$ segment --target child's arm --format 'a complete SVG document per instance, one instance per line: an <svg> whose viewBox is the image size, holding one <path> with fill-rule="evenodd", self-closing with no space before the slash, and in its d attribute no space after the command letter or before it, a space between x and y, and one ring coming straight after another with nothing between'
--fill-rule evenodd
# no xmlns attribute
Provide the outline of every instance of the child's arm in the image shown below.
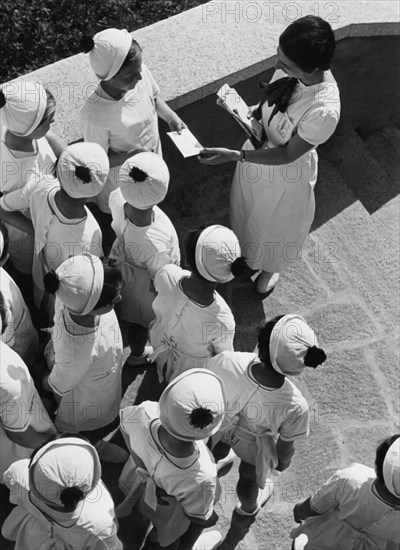
<svg viewBox="0 0 400 550"><path fill-rule="evenodd" d="M155 100L156 104L156 108L158 116L164 120L169 126L171 131L176 131L180 134L183 129L187 128L187 126L182 120L167 104L162 98L158 95Z"/></svg>
<svg viewBox="0 0 400 550"><path fill-rule="evenodd" d="M52 131L48 131L45 137L54 153L57 158L61 155L62 151L66 148L68 144L62 139L53 132Z"/></svg>

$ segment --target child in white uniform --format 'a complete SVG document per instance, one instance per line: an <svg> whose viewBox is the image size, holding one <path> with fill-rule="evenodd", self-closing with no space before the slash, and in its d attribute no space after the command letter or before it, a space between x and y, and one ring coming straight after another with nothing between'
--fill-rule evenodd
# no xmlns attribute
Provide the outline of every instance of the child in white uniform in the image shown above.
<svg viewBox="0 0 400 550"><path fill-rule="evenodd" d="M108 201L110 192L117 188L119 167L138 149L144 149L161 155L161 147L158 129L158 115L168 123L172 131L180 131L186 126L160 96L159 88L150 71L142 62L142 49L127 30L107 29L96 34L93 39L88 39L85 49L93 69L100 82L97 89L87 98L80 114L81 127L85 141L93 141L100 144L109 155L111 171L104 190L94 201L103 213L110 213ZM104 223L110 224L108 217L103 215ZM106 231L102 224L102 230L105 235ZM110 247L115 237L111 239Z"/></svg>
<svg viewBox="0 0 400 550"><path fill-rule="evenodd" d="M66 145L59 137L52 133L49 129L55 115L55 100L51 93L36 82L28 81L26 82L13 82L4 85L0 91L0 168L1 172L0 183L0 192L5 194L22 188L31 178L38 182L43 174L50 173L56 158ZM34 237L11 226L9 231L10 245L10 255L13 265L17 270L26 275L31 275L34 249ZM24 215L30 220L29 210L25 210Z"/></svg>
<svg viewBox="0 0 400 550"><path fill-rule="evenodd" d="M5 470L16 460L30 457L34 449L38 448L56 433L56 429L49 417L36 389L27 367L19 355L5 344L0 341L0 471L0 483ZM3 331L2 322L0 315L0 335Z"/></svg>
<svg viewBox="0 0 400 550"><path fill-rule="evenodd" d="M20 290L10 275L2 267L8 258L8 249L9 245L8 236L8 231L4 225L0 222L0 289L4 302L7 327L0 339L12 348L22 359L29 367L34 364L38 353L38 334L32 322L30 313L26 305Z"/></svg>
<svg viewBox="0 0 400 550"><path fill-rule="evenodd" d="M385 439L376 449L375 469L361 464L355 464L337 472L318 490L309 498L294 507L294 520L302 525L292 531L291 535L295 540L293 546L294 550L336 550L340 548L348 550L397 550L400 546L400 434Z"/></svg>
<svg viewBox="0 0 400 550"><path fill-rule="evenodd" d="M110 207L113 219L112 226L117 236L109 257L117 260L123 276L122 299L117 309L118 318L127 325L128 341L132 351L126 362L131 365L139 365L148 362L148 356L145 351L149 323L155 318L152 304L156 294L153 283L156 274L160 268L168 264L180 265L180 254L178 238L175 229L167 215L156 205L164 199L168 189L169 179L168 167L160 156L150 152L141 152L127 160L123 165L119 174L119 188L110 193Z"/></svg>
<svg viewBox="0 0 400 550"><path fill-rule="evenodd" d="M299 376L307 366L315 368L326 359L325 353L317 347L317 341L314 333L303 318L297 315L286 315L268 322L258 335L258 353L224 352L209 360L205 367L217 374L223 380L227 404L225 420L219 432L213 440L213 445L220 440L234 450L235 454L241 459L237 489L239 500L236 510L237 514L249 516L256 515L271 495L271 483L266 481L270 473L282 471L289 467L294 451L294 442L308 434L308 405L298 388L285 375Z"/></svg>
<svg viewBox="0 0 400 550"><path fill-rule="evenodd" d="M2 533L5 538L15 541L15 550L39 549L44 550L122 550L123 546L117 535L118 524L115 518L114 505L111 496L101 478L101 465L95 449L90 443L80 438L60 435L58 439L49 442L39 449L30 460L20 460L14 463L4 475L4 482L10 489L10 501L16 505L3 524Z"/></svg>
<svg viewBox="0 0 400 550"><path fill-rule="evenodd" d="M246 264L240 256L240 247L237 239L232 231L222 226L215 225L191 234L186 247L186 257L192 272L186 271L177 266L169 265L160 269L155 278L155 286L157 293L153 306L156 317L149 327L150 341L154 351L152 358L157 364L160 382L164 380L169 381L186 369L203 367L207 359L225 350L233 350L235 323L232 312L226 302L215 290L218 283L228 282L237 275L241 275Z"/></svg>
<svg viewBox="0 0 400 550"><path fill-rule="evenodd" d="M104 267L99 257L88 255L77 255L62 263L57 270L49 273L45 277L44 284L47 291L56 294L56 308L52 338L46 352L46 356L50 373L45 376L43 383L44 388L53 393L58 403L55 424L60 431L84 434L97 448L102 459L106 461L122 462L127 459L127 452L115 445L101 439L119 425L119 410L121 395L122 351L122 339L117 319L112 307L120 300L121 274L118 268Z"/></svg>
<svg viewBox="0 0 400 550"><path fill-rule="evenodd" d="M146 401L137 406L129 406L121 410L121 427L132 456L126 464L120 479L120 486L128 496L116 511L119 516L127 515L136 501L140 500L139 509L153 524L158 543L165 549L179 539L178 548L191 549L203 528L214 525L218 518L214 510L214 503L217 499L218 485L216 466L204 440L217 431L223 419L225 407L223 390L221 380L215 375L202 369L192 369L183 373L167 386L158 403ZM218 535L213 545L204 546L211 549L221 539Z"/></svg>
<svg viewBox="0 0 400 550"><path fill-rule="evenodd" d="M102 256L101 230L93 216L85 205L87 198L94 196L100 192L104 185L108 174L109 166L107 155L99 145L88 143L77 143L66 148L59 158L56 168L57 179L48 175L39 182L31 181L20 190L13 191L0 199L0 212L6 221L34 235L35 239L35 255L33 269L35 306L40 308L44 294L43 281L44 274L51 269L56 269L63 261L72 256L84 252ZM32 222L23 217L20 212L27 208L31 210ZM43 308L48 314L52 306L46 303Z"/></svg>

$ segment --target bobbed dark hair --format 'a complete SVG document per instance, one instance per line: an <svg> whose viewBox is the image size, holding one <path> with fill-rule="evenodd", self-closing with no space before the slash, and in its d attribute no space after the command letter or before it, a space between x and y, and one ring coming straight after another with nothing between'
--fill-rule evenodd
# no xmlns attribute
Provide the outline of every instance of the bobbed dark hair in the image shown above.
<svg viewBox="0 0 400 550"><path fill-rule="evenodd" d="M185 257L186 263L190 268L190 269L196 276L196 277L205 281L207 280L199 273L197 268L195 259L196 253L196 246L200 235L207 226L202 226L198 230L190 231L187 236L185 244ZM231 265L231 271L234 277L239 277L248 274L250 270L248 266L244 257L238 257Z"/></svg>
<svg viewBox="0 0 400 550"><path fill-rule="evenodd" d="M0 309L1 327L1 331L0 335L4 334L5 331L8 325L7 322L7 313L6 306L3 294L0 290Z"/></svg>
<svg viewBox="0 0 400 550"><path fill-rule="evenodd" d="M311 73L316 69L320 69L325 71L330 68L332 59L335 51L335 38L330 24L319 17L310 15L296 20L286 28L279 38L279 45L284 54L299 67L302 71Z"/></svg>
<svg viewBox="0 0 400 550"><path fill-rule="evenodd" d="M400 436L400 434L396 434L387 438L382 442L378 446L376 450L375 465L375 470L377 478L382 485L385 485L383 474L383 466L384 460L388 451L390 447Z"/></svg>

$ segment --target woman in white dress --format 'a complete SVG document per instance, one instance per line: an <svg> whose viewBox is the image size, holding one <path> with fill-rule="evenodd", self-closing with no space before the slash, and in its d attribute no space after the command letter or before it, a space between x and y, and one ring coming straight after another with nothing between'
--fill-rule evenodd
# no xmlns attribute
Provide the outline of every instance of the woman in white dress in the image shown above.
<svg viewBox="0 0 400 550"><path fill-rule="evenodd" d="M293 22L280 36L277 57L276 70L269 84L260 84L266 94L256 110L251 109L251 114L262 122L265 132L264 141L255 148L251 141L246 142L241 151L219 148L208 148L204 150L199 162L215 165L231 161L238 162L231 190L231 227L238 236L244 254L253 270L261 270L256 280L256 289L261 294L270 293L277 283L280 273L300 257L302 247L313 221L315 209L314 188L317 178L317 158L316 147L324 142L333 134L340 117L340 104L338 87L329 69L335 48L335 39L330 25L319 17L307 16Z"/></svg>
<svg viewBox="0 0 400 550"><path fill-rule="evenodd" d="M309 498L294 507L294 520L301 525L290 534L295 540L293 546L294 550L336 550L340 548L348 550L398 550L400 543L400 433L384 440L376 449L375 470L362 464L355 464L337 472Z"/></svg>

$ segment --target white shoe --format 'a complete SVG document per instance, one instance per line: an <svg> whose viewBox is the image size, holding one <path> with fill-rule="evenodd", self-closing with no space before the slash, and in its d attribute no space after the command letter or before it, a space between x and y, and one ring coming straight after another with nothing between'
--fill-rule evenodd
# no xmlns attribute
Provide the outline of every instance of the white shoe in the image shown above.
<svg viewBox="0 0 400 550"><path fill-rule="evenodd" d="M213 550L217 548L220 544L222 540L222 535L216 530L210 530L202 533L193 546L193 550Z"/></svg>
<svg viewBox="0 0 400 550"><path fill-rule="evenodd" d="M242 505L239 501L235 507L235 511L238 515L245 516L255 516L268 501L271 497L273 493L273 484L267 483L263 489L259 489L259 492L257 500L257 505L256 509L252 512L247 512L242 509Z"/></svg>
<svg viewBox="0 0 400 550"><path fill-rule="evenodd" d="M237 456L233 450L234 449L230 449L227 455L223 458L217 461L216 465L217 469L217 473L228 465L234 462L234 459L238 457Z"/></svg>
<svg viewBox="0 0 400 550"><path fill-rule="evenodd" d="M296 538L294 542L294 550L304 550L305 547L308 542L308 537L307 535L303 533Z"/></svg>

